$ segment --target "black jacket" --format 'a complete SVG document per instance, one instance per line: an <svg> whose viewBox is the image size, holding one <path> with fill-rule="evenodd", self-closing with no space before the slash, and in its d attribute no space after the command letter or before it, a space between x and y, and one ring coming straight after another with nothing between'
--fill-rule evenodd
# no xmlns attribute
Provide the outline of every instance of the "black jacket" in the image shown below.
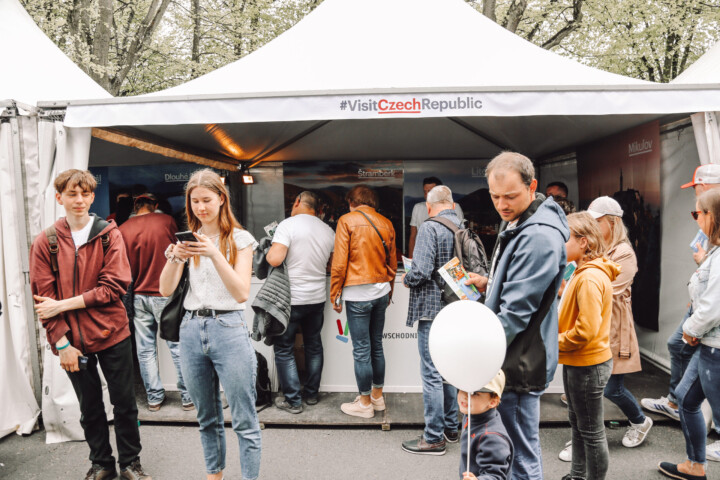
<svg viewBox="0 0 720 480"><path fill-rule="evenodd" d="M499 414L496 409L491 409L481 414L472 415L470 419L470 428L468 432L468 415L463 418L463 428L461 438L461 460L459 473L461 480L467 467L468 437L471 445L470 471L480 480L505 480L510 479L514 452L514 448Z"/></svg>

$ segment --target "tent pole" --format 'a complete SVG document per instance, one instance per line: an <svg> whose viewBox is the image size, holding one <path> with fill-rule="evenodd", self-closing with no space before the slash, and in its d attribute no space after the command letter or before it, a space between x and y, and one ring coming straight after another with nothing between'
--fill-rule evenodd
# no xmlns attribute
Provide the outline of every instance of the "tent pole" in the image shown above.
<svg viewBox="0 0 720 480"><path fill-rule="evenodd" d="M450 121L464 128L477 136L490 143L497 147L501 150L508 150L512 149L512 148L496 140L491 138L474 127L466 122L456 117L445 117Z"/></svg>
<svg viewBox="0 0 720 480"><path fill-rule="evenodd" d="M16 202L18 217L17 225L19 230L18 237L20 242L19 251L24 281L25 301L30 358L33 377L33 388L36 400L40 406L42 402L42 392L39 363L38 342L35 313L33 308L34 304L30 285L29 250L30 246L28 212L29 211L25 194L26 176L26 171L24 163L24 154L22 138L22 127L15 113L10 119L13 141L13 150Z"/></svg>
<svg viewBox="0 0 720 480"><path fill-rule="evenodd" d="M326 120L315 123L307 129L271 150L254 158L249 160L249 162L253 162L249 165L248 169L253 167L264 161L267 158L284 149L331 122L331 120Z"/></svg>

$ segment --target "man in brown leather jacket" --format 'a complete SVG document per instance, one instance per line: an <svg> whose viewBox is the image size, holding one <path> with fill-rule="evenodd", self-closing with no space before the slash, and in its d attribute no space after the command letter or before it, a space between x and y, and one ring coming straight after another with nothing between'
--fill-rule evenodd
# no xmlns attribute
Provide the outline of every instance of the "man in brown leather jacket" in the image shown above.
<svg viewBox="0 0 720 480"><path fill-rule="evenodd" d="M385 406L382 394L385 372L385 363L382 342L385 314L392 293L397 264L394 229L391 222L376 211L378 202L376 193L366 186L360 185L351 189L346 196L351 212L342 216L337 225L331 275L331 301L336 312L342 312L342 300L346 300L348 323L353 345L353 353L356 379L360 395L351 403L343 403L340 408L345 414L372 419L374 412L384 410Z"/></svg>

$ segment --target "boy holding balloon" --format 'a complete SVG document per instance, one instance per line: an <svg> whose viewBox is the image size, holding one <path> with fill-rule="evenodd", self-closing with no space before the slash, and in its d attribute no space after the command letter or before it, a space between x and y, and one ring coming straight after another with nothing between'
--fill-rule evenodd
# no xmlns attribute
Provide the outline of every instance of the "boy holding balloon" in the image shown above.
<svg viewBox="0 0 720 480"><path fill-rule="evenodd" d="M458 390L458 402L460 411L465 414L461 439L461 451L460 476L462 480L504 480L510 478L514 449L510 439L499 414L496 409L499 404L505 384L505 375L501 369L493 380L483 388L471 395L462 390Z"/></svg>

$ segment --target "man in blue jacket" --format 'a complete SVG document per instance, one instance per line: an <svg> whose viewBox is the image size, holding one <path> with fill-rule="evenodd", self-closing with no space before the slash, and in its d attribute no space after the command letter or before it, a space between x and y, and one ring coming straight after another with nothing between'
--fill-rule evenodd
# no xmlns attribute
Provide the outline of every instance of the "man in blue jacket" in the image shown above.
<svg viewBox="0 0 720 480"><path fill-rule="evenodd" d="M502 402L498 408L515 448L512 472L512 480L539 480L543 478L539 434L540 397L554 376L558 359L558 337L557 296L566 262L565 243L570 236L565 214L553 200L536 193L537 182L532 161L519 153L503 152L491 161L486 171L491 198L502 220L497 241L494 250L489 278L471 275L472 281L480 290L486 290L486 305L498 316L505 330L508 345L503 369L506 375L506 384Z"/></svg>

